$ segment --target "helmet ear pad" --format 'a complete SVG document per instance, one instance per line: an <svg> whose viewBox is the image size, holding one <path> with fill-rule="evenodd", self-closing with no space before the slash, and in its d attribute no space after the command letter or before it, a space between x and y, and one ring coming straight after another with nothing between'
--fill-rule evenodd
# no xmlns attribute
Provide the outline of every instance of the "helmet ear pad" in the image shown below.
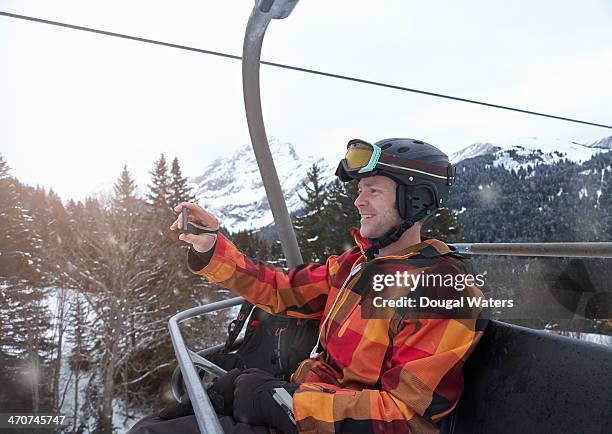
<svg viewBox="0 0 612 434"><path fill-rule="evenodd" d="M404 184L398 184L396 191L396 206L401 218L405 220L409 218L419 220L423 218L437 207L437 201L435 191L431 186L424 184L413 186L408 186Z"/></svg>

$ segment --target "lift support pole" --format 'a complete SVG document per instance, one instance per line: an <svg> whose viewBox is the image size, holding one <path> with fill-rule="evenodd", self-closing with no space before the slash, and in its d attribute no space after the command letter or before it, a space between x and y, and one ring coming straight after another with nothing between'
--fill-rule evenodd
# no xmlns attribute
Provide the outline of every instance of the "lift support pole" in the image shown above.
<svg viewBox="0 0 612 434"><path fill-rule="evenodd" d="M262 112L260 92L260 59L263 40L268 25L272 19L279 19L286 18L297 4L298 0L257 0L248 22L244 40L242 64L243 90L244 100L248 126L253 148L268 200L282 247L289 267L294 267L303 263L302 258L272 156L268 144Z"/></svg>

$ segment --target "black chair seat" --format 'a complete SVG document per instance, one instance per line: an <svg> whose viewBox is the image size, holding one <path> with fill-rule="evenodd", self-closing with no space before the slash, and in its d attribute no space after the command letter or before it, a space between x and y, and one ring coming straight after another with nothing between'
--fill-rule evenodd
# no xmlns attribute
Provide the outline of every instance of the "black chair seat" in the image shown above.
<svg viewBox="0 0 612 434"><path fill-rule="evenodd" d="M441 433L463 434L548 433L587 433L612 434L612 349L599 345L491 320L482 339L465 365L465 390L455 411L443 422Z"/></svg>

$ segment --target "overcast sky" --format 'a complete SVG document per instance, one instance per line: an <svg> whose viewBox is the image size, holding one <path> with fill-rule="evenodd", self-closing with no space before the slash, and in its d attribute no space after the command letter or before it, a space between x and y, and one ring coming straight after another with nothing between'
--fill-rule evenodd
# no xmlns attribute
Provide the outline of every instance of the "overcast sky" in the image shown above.
<svg viewBox="0 0 612 434"><path fill-rule="evenodd" d="M211 56L50 26L0 16L0 151L21 181L51 187L64 197L80 198L116 178L125 163L143 188L155 159L163 152L170 158L178 156L188 177L200 174L209 162L249 142L242 97L240 62ZM534 110L608 124L612 124L612 3L608 0L529 0L411 1L302 0L288 19L272 22L265 39L261 59ZM373 141L387 137L412 137L427 141L450 153L477 141L501 142L525 136L569 139L587 143L612 134L610 130L546 119L262 66L262 95L267 133L294 144L299 154L323 155L331 163L341 157L347 139L358 137ZM4 11L240 55L246 22L253 6L252 0L214 1L52 1L0 0L0 11Z"/></svg>

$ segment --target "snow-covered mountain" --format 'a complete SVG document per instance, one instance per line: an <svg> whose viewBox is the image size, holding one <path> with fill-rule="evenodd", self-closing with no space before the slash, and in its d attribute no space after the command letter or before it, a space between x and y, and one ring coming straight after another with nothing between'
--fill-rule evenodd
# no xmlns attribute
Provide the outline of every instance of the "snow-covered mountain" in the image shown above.
<svg viewBox="0 0 612 434"><path fill-rule="evenodd" d="M217 216L222 223L232 231L262 228L274 223L251 145L247 143L232 155L218 158L203 171L203 175L191 179L200 203ZM533 137L519 138L500 144L481 142L473 144L450 155L452 163L455 163L485 155L494 155L492 167L502 167L507 170L549 165L565 160L580 164L591 159L595 154L612 151L612 136L587 144L570 141ZM326 184L334 179L334 171L323 158L303 157L297 154L292 144L272 137L268 140L290 213L297 211L303 206L297 194L304 195L303 183L307 181L307 172L315 161L321 169L321 181Z"/></svg>
<svg viewBox="0 0 612 434"><path fill-rule="evenodd" d="M456 164L457 162L482 155L491 154L501 150L501 148L490 143L483 143L479 142L468 146L450 155L450 159L453 164Z"/></svg>
<svg viewBox="0 0 612 434"><path fill-rule="evenodd" d="M550 139L534 137L517 138L517 139L498 145L494 145L490 143L476 143L451 154L451 162L456 163L471 158L491 154L495 156L492 167L503 167L508 170L518 170L524 168L552 164L563 160L567 160L579 164L591 159L595 155L602 152L608 152L612 147L612 137L605 138L590 144L582 144L577 142L557 139Z"/></svg>
<svg viewBox="0 0 612 434"><path fill-rule="evenodd" d="M608 136L608 137L603 138L589 145L589 147L596 148L608 149L612 149L612 136Z"/></svg>
<svg viewBox="0 0 612 434"><path fill-rule="evenodd" d="M267 199L253 150L250 144L246 144L232 155L218 158L205 169L203 175L191 179L200 204L204 206L216 216L222 224L232 231L248 229L257 229L273 223L273 218ZM307 181L307 173L314 162L321 170L323 183L330 181L334 173L323 158L316 159L310 156L302 157L296 153L292 144L270 137L269 144L290 213L299 210L302 205L298 194L305 196L303 183Z"/></svg>

